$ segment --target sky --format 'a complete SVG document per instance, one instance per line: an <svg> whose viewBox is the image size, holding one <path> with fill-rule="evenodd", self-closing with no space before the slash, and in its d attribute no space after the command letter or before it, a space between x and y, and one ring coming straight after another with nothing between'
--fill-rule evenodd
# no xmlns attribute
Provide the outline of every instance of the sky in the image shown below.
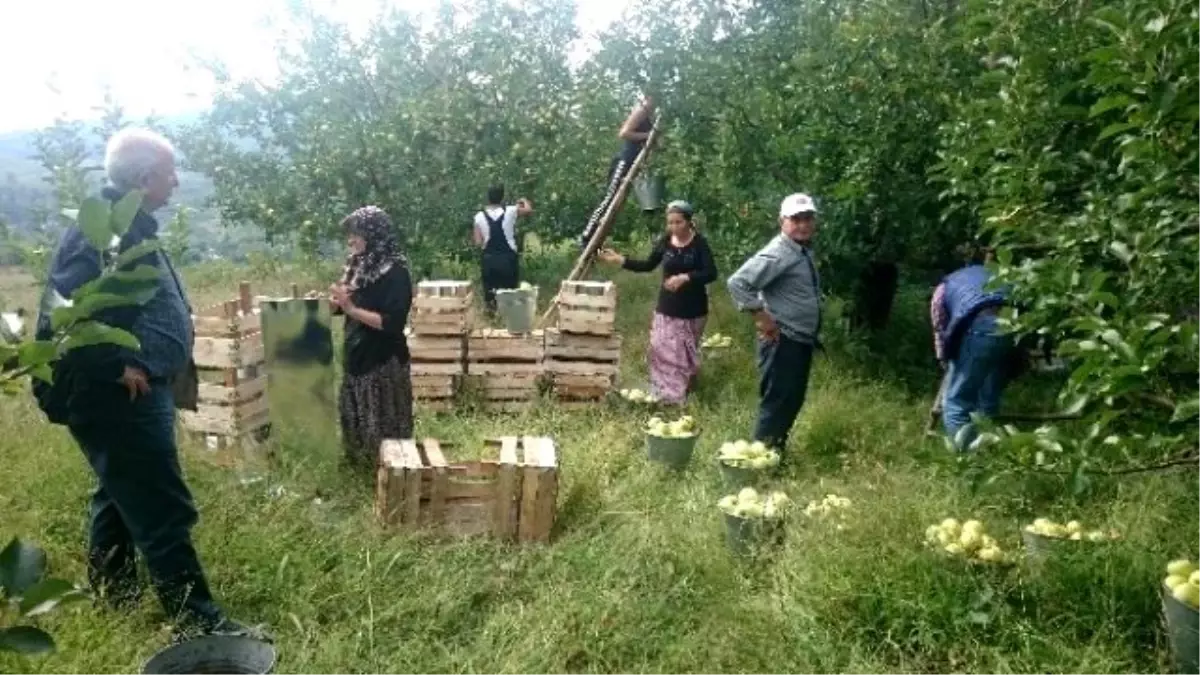
<svg viewBox="0 0 1200 675"><path fill-rule="evenodd" d="M236 80L247 76L269 82L275 74L275 45L281 34L278 19L285 15L286 0L0 0L0 61L4 73L0 81L0 132L39 128L51 124L56 117L91 118L108 90L129 116L169 115L206 109L215 87L206 71L195 66L197 56L221 60ZM420 12L435 8L437 0L307 0L315 10L362 30L384 5ZM619 18L629 0L577 0L577 21L586 39Z"/></svg>

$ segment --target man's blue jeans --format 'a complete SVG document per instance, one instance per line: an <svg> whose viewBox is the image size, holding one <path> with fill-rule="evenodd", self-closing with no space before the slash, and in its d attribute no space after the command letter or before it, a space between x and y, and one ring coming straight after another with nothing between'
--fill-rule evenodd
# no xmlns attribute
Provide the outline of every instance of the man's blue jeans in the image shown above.
<svg viewBox="0 0 1200 675"><path fill-rule="evenodd" d="M972 326L963 334L955 356L948 365L948 383L943 403L943 421L946 432L960 450L966 449L976 436L970 415L975 412L990 418L998 412L1003 389L1006 384L1005 366L1013 345L1010 337L996 334L994 330L977 328ZM968 427L960 440L957 435L964 427Z"/></svg>
<svg viewBox="0 0 1200 675"><path fill-rule="evenodd" d="M165 382L152 382L150 391L131 402L124 387L113 383L111 395L104 391L104 415L72 420L69 428L99 481L91 502L91 520L88 559L90 580L94 586L107 589L114 601L130 600L137 596L135 550L143 554L154 586L167 614L185 624L214 625L223 617L213 600L189 533L199 518L181 471L175 439L175 407L170 385Z"/></svg>

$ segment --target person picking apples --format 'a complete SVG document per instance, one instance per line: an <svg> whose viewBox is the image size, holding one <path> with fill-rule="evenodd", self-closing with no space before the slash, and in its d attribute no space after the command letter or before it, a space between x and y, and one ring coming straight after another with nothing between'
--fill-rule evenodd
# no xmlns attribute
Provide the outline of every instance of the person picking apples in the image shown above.
<svg viewBox="0 0 1200 675"><path fill-rule="evenodd" d="M654 126L655 101L651 95L645 94L630 113L620 128L618 135L622 142L621 151L612 158L606 189L603 199L591 215L577 241L580 250L586 249L600 222L616 195L623 181L643 149Z"/></svg>
<svg viewBox="0 0 1200 675"><path fill-rule="evenodd" d="M992 417L998 412L1002 393L1008 379L1007 371L1015 346L1011 336L1004 334L997 322L999 308L1008 303L1008 289L991 287L992 272L983 264L990 255L989 251L972 247L967 265L943 278L933 293L930 308L936 355L945 372L946 379L942 404L942 418L945 431L960 451L968 448L976 435L970 418L973 412Z"/></svg>
<svg viewBox="0 0 1200 675"><path fill-rule="evenodd" d="M752 314L758 333L758 362L760 370L760 407L753 440L761 441L779 452L784 461L787 438L805 400L814 349L820 346L819 337L821 322L820 279L812 258L812 245L817 230L816 207L810 195L797 193L784 198L780 210L780 234L744 263L727 281L728 289L738 310Z"/></svg>

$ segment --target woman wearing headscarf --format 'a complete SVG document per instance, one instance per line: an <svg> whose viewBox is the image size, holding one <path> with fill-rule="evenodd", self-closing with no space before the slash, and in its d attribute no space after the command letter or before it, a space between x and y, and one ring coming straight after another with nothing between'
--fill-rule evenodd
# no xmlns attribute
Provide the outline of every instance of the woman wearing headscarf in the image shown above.
<svg viewBox="0 0 1200 675"><path fill-rule="evenodd" d="M400 251L389 216L379 207L367 206L354 211L342 221L350 251L341 280L330 288L330 297L336 313L345 314L344 371L339 398L340 419L346 456L351 463L374 465L383 439L411 438L413 434L412 391L409 357L404 331L411 305L412 283L406 260Z"/></svg>
<svg viewBox="0 0 1200 675"><path fill-rule="evenodd" d="M666 212L666 231L646 260L631 259L607 249L599 253L600 259L635 272L651 272L661 264L663 271L663 280L652 322L648 358L652 393L665 403L682 404L693 384L700 366L700 346L708 311L708 299L705 286L717 278L717 270L711 249L703 236L697 232L693 222L693 207L683 200L669 203Z"/></svg>

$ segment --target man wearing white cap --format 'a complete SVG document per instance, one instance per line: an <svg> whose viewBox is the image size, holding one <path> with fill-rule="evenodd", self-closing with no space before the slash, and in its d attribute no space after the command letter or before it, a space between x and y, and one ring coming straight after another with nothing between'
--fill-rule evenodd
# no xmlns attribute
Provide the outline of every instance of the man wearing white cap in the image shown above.
<svg viewBox="0 0 1200 675"><path fill-rule="evenodd" d="M805 399L814 348L818 347L821 321L819 277L812 259L811 246L816 230L816 207L809 195L798 193L783 199L780 211L780 234L748 260L728 279L728 287L734 302L740 311L752 313L759 334L758 361L760 372L760 407L754 438L776 449L783 455L789 433Z"/></svg>

